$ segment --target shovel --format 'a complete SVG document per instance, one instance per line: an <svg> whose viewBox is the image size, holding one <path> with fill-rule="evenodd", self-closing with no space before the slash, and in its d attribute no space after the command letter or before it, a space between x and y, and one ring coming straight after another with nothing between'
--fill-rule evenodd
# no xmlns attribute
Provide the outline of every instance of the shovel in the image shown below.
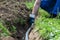
<svg viewBox="0 0 60 40"><path fill-rule="evenodd" d="M34 26L33 27L34 23L32 23L31 27L28 29L25 35L25 40L29 40L29 34L31 30Z"/></svg>

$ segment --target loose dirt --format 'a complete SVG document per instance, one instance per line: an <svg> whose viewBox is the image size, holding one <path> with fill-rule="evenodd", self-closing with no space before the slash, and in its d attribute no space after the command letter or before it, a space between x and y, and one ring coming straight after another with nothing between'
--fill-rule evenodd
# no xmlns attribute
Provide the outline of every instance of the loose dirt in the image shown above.
<svg viewBox="0 0 60 40"><path fill-rule="evenodd" d="M0 39L5 40L23 40L26 32L29 27L29 23L27 21L29 18L29 14L31 13L31 9L28 9L25 4L21 4L20 1L21 0L0 0L0 20L7 29L8 29L11 34L9 37L3 37ZM32 30L29 36L29 40L41 40L38 34L38 32L36 32L33 30ZM11 31L11 27L14 26L16 27L16 32Z"/></svg>
<svg viewBox="0 0 60 40"><path fill-rule="evenodd" d="M25 4L19 4L21 3L17 1L19 0L0 0L0 20L6 28L10 31L11 35L11 37L12 37L18 40L22 40L22 38L25 34L26 30L30 27L27 26L29 25L27 21L29 17L29 15L31 12L31 10L27 8ZM14 26L16 27L16 32L11 31L11 27Z"/></svg>

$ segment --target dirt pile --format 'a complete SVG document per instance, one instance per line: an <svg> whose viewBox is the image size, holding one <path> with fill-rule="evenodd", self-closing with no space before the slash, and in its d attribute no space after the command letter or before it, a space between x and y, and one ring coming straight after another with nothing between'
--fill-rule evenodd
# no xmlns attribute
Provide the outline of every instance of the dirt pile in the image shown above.
<svg viewBox="0 0 60 40"><path fill-rule="evenodd" d="M8 3L8 1L6 2L1 2L0 5L0 18L6 21L10 21L12 23L10 24L17 22L17 20L20 21L19 19L25 19L26 20L28 16L28 15L30 12L28 8L27 8L25 4L20 5L19 2L15 2L10 0Z"/></svg>
<svg viewBox="0 0 60 40"><path fill-rule="evenodd" d="M13 37L15 38L19 38L17 39L22 40L22 36L23 37L25 33L28 28L29 23L28 25L27 21L29 17L30 12L31 14L31 10L28 9L25 4L21 4L17 1L19 0L0 0L0 20L3 24L6 28L7 26L7 29L11 32ZM12 32L10 28L13 26L17 27L16 28L17 33L16 31L16 33Z"/></svg>

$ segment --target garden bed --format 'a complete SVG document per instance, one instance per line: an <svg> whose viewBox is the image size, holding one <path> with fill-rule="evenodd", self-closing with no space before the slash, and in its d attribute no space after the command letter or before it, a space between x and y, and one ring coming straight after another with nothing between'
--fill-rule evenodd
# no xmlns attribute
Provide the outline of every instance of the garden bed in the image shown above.
<svg viewBox="0 0 60 40"><path fill-rule="evenodd" d="M2 31L1 34L3 34L6 36L6 35L9 36L8 35L12 37L15 39L20 40L22 40L25 35L26 32L29 27L28 28L29 24L27 21L29 18L29 14L31 13L31 9L28 9L25 4L20 4L18 1L14 0L16 1L12 0L1 0L0 3L0 28L2 28L1 31ZM5 38L4 37L5 36L1 35L2 37L0 37L1 38ZM7 35L6 33L7 33L9 34ZM5 32L6 31L7 29L7 32ZM6 34L4 34L4 33L5 33Z"/></svg>

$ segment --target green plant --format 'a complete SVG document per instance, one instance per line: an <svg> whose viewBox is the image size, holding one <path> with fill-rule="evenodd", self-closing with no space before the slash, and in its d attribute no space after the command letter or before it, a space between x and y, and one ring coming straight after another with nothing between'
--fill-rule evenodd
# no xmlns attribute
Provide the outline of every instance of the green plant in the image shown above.
<svg viewBox="0 0 60 40"><path fill-rule="evenodd" d="M33 2L25 2L25 3L27 7L27 8L32 9L34 5L34 0L31 1Z"/></svg>
<svg viewBox="0 0 60 40"><path fill-rule="evenodd" d="M13 34L17 33L16 32L16 28L13 24L10 29Z"/></svg>
<svg viewBox="0 0 60 40"><path fill-rule="evenodd" d="M5 36L11 35L10 34L10 33L6 27L0 22L0 33L1 31L0 35Z"/></svg>
<svg viewBox="0 0 60 40"><path fill-rule="evenodd" d="M44 17L49 15L48 14L47 12L42 10L42 12L40 8L41 13L40 11L41 15L40 14L38 18L35 22L36 30L39 30L39 34L41 35L43 39L48 40L59 40L60 38L60 36L57 35L60 35L60 19L54 18L48 18ZM44 14L45 12L45 16Z"/></svg>

